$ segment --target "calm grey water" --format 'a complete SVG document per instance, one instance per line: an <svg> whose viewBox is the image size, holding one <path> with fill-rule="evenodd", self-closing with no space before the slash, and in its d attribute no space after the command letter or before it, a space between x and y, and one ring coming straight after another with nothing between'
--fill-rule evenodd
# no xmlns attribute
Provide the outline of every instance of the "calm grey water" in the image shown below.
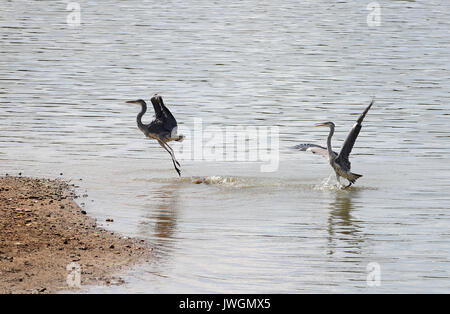
<svg viewBox="0 0 450 314"><path fill-rule="evenodd" d="M381 1L381 26L369 26L366 21L369 1L97 1L80 1L81 25L75 28L67 24L66 1L0 1L0 171L14 175L62 177L78 185L80 194L89 194L78 202L107 229L148 240L155 247L152 260L123 274L126 285L107 287L86 287L85 292L216 293L381 292L450 292L450 178L449 147L450 82L450 2L446 1ZM183 128L190 128L195 118L201 118L205 126L279 126L280 158L278 171L262 173L258 163L201 161L180 158L184 178L178 179L166 152L158 144L145 139L134 124L138 108L124 103L127 99L149 98L154 92L160 92ZM288 147L301 142L325 143L328 129L312 127L316 122L335 121L338 127L332 144L338 149L357 116L375 95L377 101L367 117L351 157L353 171L364 175L351 190L336 190L334 176L325 159L305 152L294 152ZM370 286L371 262L380 267L379 286ZM212 177L216 184L192 184L192 177Z"/></svg>

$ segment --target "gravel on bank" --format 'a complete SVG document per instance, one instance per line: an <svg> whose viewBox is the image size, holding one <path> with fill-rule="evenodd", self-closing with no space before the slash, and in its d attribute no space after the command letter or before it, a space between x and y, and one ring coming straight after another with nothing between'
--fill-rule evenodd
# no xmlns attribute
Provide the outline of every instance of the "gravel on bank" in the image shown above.
<svg viewBox="0 0 450 314"><path fill-rule="evenodd" d="M78 282L82 285L101 284L120 284L124 281L117 275L119 271L134 264L149 260L151 249L144 241L124 237L97 227L94 219L90 218L73 200L76 196L69 184L61 180L54 180L7 176L0 178L0 293L52 293L79 288Z"/></svg>

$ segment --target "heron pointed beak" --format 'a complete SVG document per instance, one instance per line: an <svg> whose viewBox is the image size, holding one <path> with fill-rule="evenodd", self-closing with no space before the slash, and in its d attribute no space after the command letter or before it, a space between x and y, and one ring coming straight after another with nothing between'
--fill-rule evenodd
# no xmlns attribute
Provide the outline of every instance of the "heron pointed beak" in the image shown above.
<svg viewBox="0 0 450 314"><path fill-rule="evenodd" d="M317 127L320 126L325 126L328 124L324 123L318 123L314 125Z"/></svg>
<svg viewBox="0 0 450 314"><path fill-rule="evenodd" d="M135 100L131 100L133 101L126 101L126 103L133 104L139 104L139 102Z"/></svg>

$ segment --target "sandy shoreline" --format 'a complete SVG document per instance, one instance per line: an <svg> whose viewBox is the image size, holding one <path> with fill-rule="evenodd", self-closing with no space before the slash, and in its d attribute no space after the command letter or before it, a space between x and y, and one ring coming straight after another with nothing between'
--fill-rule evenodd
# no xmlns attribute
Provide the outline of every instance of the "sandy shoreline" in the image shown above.
<svg viewBox="0 0 450 314"><path fill-rule="evenodd" d="M59 180L38 179L6 176L0 178L0 293L52 293L71 289L66 281L71 272L66 267L71 264L80 266L81 285L96 284L120 284L123 280L117 276L117 272L138 262L148 260L151 248L141 240L125 238L97 227L95 221L84 213L73 200L75 195L68 183ZM76 283L76 277L72 276L71 282Z"/></svg>

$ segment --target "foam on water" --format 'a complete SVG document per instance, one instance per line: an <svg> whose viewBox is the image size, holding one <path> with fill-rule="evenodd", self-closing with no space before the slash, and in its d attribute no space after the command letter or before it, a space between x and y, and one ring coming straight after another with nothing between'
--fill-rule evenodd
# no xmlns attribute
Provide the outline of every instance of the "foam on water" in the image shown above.
<svg viewBox="0 0 450 314"><path fill-rule="evenodd" d="M343 189L334 178L335 178L334 174L331 174L325 178L318 184L305 183L297 179L286 179L270 177L256 177L234 176L213 175L211 176L200 176L163 178L136 179L133 181L140 181L152 183L159 183L171 185L185 185L189 184L200 185L224 188L255 189L259 188L264 189L279 189L309 191L307 190L324 191L331 191L342 192L354 190L375 190L378 188L358 185L359 186L354 185L347 189Z"/></svg>

